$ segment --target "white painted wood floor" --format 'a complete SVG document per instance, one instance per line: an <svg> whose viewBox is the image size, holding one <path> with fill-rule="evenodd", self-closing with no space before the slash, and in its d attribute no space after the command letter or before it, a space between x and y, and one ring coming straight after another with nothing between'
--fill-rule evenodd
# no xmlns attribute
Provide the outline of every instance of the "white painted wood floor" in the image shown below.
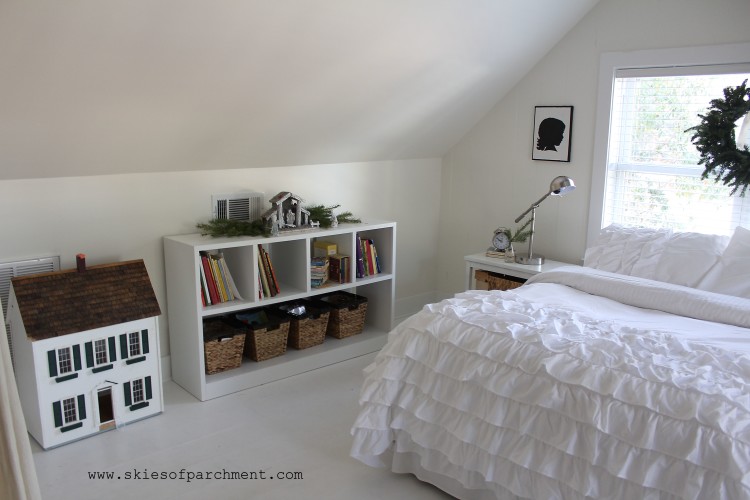
<svg viewBox="0 0 750 500"><path fill-rule="evenodd" d="M399 475L384 469L371 468L349 457L351 438L349 431L358 410L358 392L363 377L362 370L375 356L368 355L286 379L205 402L200 402L173 382L165 383L165 410L163 414L45 452L31 439L43 500L132 499L316 499L346 500L391 499L447 499L452 497L410 475ZM188 473L223 472L264 473L265 479L233 479L187 480ZM302 479L268 479L280 473L301 473ZM112 473L113 479L89 479L89 472ZM176 479L144 479L152 473L174 475Z"/></svg>

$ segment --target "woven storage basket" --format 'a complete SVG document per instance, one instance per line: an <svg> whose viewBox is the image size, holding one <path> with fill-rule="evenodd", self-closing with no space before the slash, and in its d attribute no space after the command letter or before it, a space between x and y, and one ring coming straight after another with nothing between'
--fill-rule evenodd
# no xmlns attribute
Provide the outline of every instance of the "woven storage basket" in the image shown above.
<svg viewBox="0 0 750 500"><path fill-rule="evenodd" d="M367 307L367 298L365 297L346 292L337 292L324 296L319 299L323 304L331 307L330 317L328 322L327 335L340 339L361 333L363 331Z"/></svg>
<svg viewBox="0 0 750 500"><path fill-rule="evenodd" d="M477 288L487 290L510 290L521 286L526 280L524 279L502 274L479 270L475 272L475 278L477 282Z"/></svg>
<svg viewBox="0 0 750 500"><path fill-rule="evenodd" d="M278 308L279 313L287 316L290 320L288 340L288 345L296 349L304 349L322 344L325 340L330 314L330 307L321 307L320 303L314 304L310 301L306 300L292 302L281 304ZM294 312L300 307L304 307L304 313Z"/></svg>
<svg viewBox="0 0 750 500"><path fill-rule="evenodd" d="M245 341L245 334L242 330L235 328L228 324L220 318L210 318L203 321L204 341L204 348L205 368L206 374L213 374L239 367L241 365L243 352Z"/></svg>
<svg viewBox="0 0 750 500"><path fill-rule="evenodd" d="M286 351L290 319L273 314L271 310L265 309L257 310L250 314L238 314L237 318L246 330L246 339L244 351L245 356L255 361L262 361L283 355Z"/></svg>

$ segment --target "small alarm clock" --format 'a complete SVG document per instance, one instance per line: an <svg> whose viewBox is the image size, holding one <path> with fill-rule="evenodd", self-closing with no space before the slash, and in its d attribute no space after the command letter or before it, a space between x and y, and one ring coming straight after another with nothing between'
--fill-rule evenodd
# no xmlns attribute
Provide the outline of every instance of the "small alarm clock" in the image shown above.
<svg viewBox="0 0 750 500"><path fill-rule="evenodd" d="M498 227L494 232L492 239L492 245L489 250L500 252L505 252L509 248L511 244L510 239L508 235L510 232L507 228L503 227Z"/></svg>

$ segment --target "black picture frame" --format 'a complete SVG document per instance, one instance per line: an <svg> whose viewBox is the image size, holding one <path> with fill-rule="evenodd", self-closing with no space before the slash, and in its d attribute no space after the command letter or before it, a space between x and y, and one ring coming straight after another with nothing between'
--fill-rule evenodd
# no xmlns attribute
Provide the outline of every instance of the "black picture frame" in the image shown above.
<svg viewBox="0 0 750 500"><path fill-rule="evenodd" d="M534 125L532 141L532 160L539 160L565 162L569 162L571 155L571 145L573 110L573 106L535 106L534 117Z"/></svg>

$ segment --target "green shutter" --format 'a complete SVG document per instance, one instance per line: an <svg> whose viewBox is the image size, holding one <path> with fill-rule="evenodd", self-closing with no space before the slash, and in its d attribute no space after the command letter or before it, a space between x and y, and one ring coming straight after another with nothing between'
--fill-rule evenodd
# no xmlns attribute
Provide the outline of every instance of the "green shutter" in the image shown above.
<svg viewBox="0 0 750 500"><path fill-rule="evenodd" d="M54 423L56 428L63 425L61 402L53 402L53 407Z"/></svg>
<svg viewBox="0 0 750 500"><path fill-rule="evenodd" d="M86 419L86 412L85 399L84 395L80 395L77 397L78 409L78 414L79 420L83 420Z"/></svg>
<svg viewBox="0 0 750 500"><path fill-rule="evenodd" d="M74 370L77 371L81 370L82 368L81 360L80 345L76 344L77 345L73 345L73 354Z"/></svg>
<svg viewBox="0 0 750 500"><path fill-rule="evenodd" d="M142 354L148 354L149 352L148 330L142 330Z"/></svg>
<svg viewBox="0 0 750 500"><path fill-rule="evenodd" d="M56 377L58 373L57 367L56 352L55 350L51 350L47 352L48 357L48 361L50 376L52 377Z"/></svg>
<svg viewBox="0 0 750 500"><path fill-rule="evenodd" d="M94 366L93 342L86 342L84 346L85 346L85 349L86 365L89 369L90 368Z"/></svg>
<svg viewBox="0 0 750 500"><path fill-rule="evenodd" d="M125 382L123 386L124 390L125 407L126 406L131 406L132 402L131 397L131 383L129 382Z"/></svg>
<svg viewBox="0 0 750 500"><path fill-rule="evenodd" d="M108 338L109 351L110 357L110 362L113 362L117 360L116 349L116 343L114 335L113 337Z"/></svg>
<svg viewBox="0 0 750 500"><path fill-rule="evenodd" d="M120 337L120 344L121 358L125 360L128 356L128 347L127 334L121 334Z"/></svg>
<svg viewBox="0 0 750 500"><path fill-rule="evenodd" d="M151 378L152 377L148 376L145 379L145 399L148 400L152 399L152 393Z"/></svg>

